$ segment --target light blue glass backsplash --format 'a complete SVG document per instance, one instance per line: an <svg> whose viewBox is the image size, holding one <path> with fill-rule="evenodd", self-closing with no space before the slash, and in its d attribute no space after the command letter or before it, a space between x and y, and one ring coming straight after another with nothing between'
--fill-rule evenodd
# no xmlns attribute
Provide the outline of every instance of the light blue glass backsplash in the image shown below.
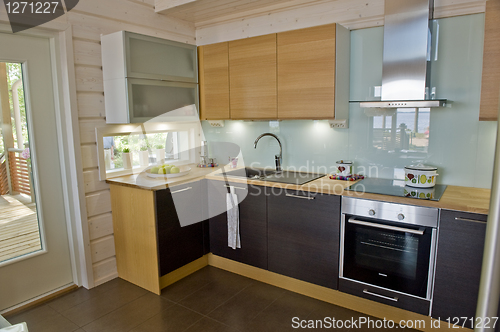
<svg viewBox="0 0 500 332"><path fill-rule="evenodd" d="M255 150L252 143L263 132L275 133L281 140L283 145L283 166L315 172L333 172L337 161L342 159L354 161L354 170L373 177L390 178L401 176L404 166L420 162L438 167L438 183L473 187L490 188L494 154L497 122L478 122L482 67L484 20L484 14L477 14L443 19L439 19L439 36L438 59L432 63L432 85L436 87L436 98L445 98L452 102L446 107L432 109L429 114L425 109L420 110L418 122L418 136L406 139L417 148L394 149L394 145L404 144L398 139L383 137L382 121L385 114L386 127L390 128L393 120L396 127L403 123L412 130L415 120L414 113L375 110L359 108L359 102L350 102L349 129L331 129L327 121L297 120L275 122L263 121L225 121L224 128L213 128L205 120L202 124L205 138L209 143L210 155L227 164L228 154L217 150L210 142L232 142L239 145L246 165L254 163L260 167L274 167L274 155L279 152L278 143L271 137L263 137ZM373 100L376 86L381 86L383 27L355 30L351 32L351 62L350 101Z"/></svg>

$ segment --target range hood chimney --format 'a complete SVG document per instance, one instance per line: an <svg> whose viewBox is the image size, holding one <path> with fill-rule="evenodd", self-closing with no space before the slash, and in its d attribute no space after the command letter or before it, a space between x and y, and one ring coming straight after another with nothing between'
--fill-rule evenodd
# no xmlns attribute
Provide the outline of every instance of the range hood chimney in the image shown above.
<svg viewBox="0 0 500 332"><path fill-rule="evenodd" d="M382 83L381 101L360 102L360 107L371 108L399 108L440 107L445 106L447 100L426 99L426 87L430 88L430 57L433 10L433 0L385 0L385 14Z"/></svg>

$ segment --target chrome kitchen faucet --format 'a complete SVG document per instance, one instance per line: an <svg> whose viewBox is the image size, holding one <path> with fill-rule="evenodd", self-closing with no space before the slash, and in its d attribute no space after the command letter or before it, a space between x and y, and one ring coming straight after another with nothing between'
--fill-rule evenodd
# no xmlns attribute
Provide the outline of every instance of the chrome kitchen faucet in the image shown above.
<svg viewBox="0 0 500 332"><path fill-rule="evenodd" d="M262 134L258 137L257 138L254 143L254 147L255 149L257 148L257 144L260 139L265 136L269 136L273 137L278 141L280 149L280 151L279 155L275 155L275 161L276 169L276 173L281 173L282 169L281 170L282 156L282 146L280 141L278 137L275 135L271 133L266 133Z"/></svg>

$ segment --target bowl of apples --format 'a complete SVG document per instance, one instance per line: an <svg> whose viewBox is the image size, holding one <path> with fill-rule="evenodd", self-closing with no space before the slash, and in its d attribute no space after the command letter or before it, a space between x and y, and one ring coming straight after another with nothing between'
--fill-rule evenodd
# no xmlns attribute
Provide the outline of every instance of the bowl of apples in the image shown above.
<svg viewBox="0 0 500 332"><path fill-rule="evenodd" d="M187 166L178 166L166 164L162 164L160 165L154 165L146 169L145 172L148 177L155 178L171 178L183 176L190 172L191 168Z"/></svg>

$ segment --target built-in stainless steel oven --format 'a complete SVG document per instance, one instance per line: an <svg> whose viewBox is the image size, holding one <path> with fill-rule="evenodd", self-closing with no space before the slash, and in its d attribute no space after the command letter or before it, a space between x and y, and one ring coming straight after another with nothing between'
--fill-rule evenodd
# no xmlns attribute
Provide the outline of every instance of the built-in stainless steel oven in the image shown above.
<svg viewBox="0 0 500 332"><path fill-rule="evenodd" d="M342 204L340 267L339 271L340 275L339 290L429 315L432 296L438 217L438 209L353 198L343 196Z"/></svg>

